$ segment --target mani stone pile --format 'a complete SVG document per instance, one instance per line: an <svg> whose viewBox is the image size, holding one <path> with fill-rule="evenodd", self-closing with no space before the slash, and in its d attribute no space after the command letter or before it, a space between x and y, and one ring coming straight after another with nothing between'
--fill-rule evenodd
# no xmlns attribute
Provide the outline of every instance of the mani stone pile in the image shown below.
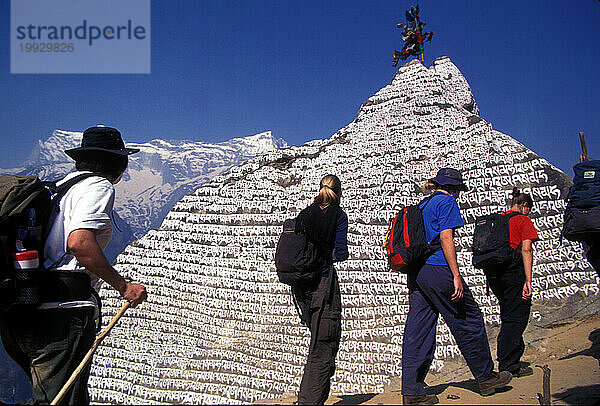
<svg viewBox="0 0 600 406"><path fill-rule="evenodd" d="M180 200L160 227L129 246L117 259L117 269L148 287L148 302L128 312L98 350L93 363L90 390L93 403L188 403L192 404L245 403L297 392L310 339L306 326L301 326L288 287L278 282L274 266L275 247L285 219L294 216L314 199L321 177L332 172L340 177L343 187L342 206L349 216L349 260L336 265L341 283L343 310L343 335L331 392L346 394L379 392L401 373L403 331L409 304L405 275L388 270L382 244L389 219L401 206L415 203L424 197L420 187L443 166L461 169L471 190L461 195L459 203L466 226L458 230L456 241L460 270L480 306L487 324L499 323L499 310L494 295L486 295L484 274L471 266L471 246L475 217L505 209L513 185L532 194L535 204L531 215L542 240L535 244L534 301L542 309L582 299L592 300L598 293L597 279L576 244L558 241L570 178L512 138L493 129L491 124L482 120L467 81L449 58L441 57L429 68L414 60L401 67L391 82L364 103L355 120L330 138L267 153L230 170ZM460 353L444 322L439 325L433 370L442 370L445 361ZM113 289L103 289L105 320L116 313L122 302ZM531 318L538 321L551 318L549 311L535 310Z"/></svg>

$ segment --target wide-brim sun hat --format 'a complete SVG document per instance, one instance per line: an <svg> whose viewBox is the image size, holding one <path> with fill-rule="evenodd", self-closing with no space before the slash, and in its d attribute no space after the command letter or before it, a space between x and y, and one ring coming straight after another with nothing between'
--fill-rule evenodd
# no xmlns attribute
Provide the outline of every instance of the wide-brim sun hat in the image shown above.
<svg viewBox="0 0 600 406"><path fill-rule="evenodd" d="M437 173L435 177L429 180L441 186L455 186L464 191L468 190L468 188L465 184L463 180L462 173L456 169L450 168L441 168Z"/></svg>
<svg viewBox="0 0 600 406"><path fill-rule="evenodd" d="M75 159L82 153L86 151L101 151L123 156L131 155L140 151L138 148L126 148L120 133L116 128L102 126L89 127L84 131L80 147L64 151L71 159Z"/></svg>

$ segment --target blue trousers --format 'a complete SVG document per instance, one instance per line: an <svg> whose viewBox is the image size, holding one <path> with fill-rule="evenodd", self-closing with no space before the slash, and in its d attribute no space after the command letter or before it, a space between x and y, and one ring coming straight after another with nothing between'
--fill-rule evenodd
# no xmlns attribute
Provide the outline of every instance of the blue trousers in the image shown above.
<svg viewBox="0 0 600 406"><path fill-rule="evenodd" d="M403 339L402 362L402 395L425 395L424 381L435 354L437 318L441 314L458 344L459 349L464 357L471 372L478 382L489 379L493 370L493 362L481 312L470 291L463 280L464 292L462 301L455 303L449 299L454 291L453 276L448 266L439 266L425 264L417 274L409 274L409 309Z"/></svg>

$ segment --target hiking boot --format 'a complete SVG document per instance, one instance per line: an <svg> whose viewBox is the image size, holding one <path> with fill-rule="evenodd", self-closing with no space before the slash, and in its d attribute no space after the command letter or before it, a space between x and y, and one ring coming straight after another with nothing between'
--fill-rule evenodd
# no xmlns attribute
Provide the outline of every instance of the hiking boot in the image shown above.
<svg viewBox="0 0 600 406"><path fill-rule="evenodd" d="M533 375L534 372L532 368L530 367L520 367L517 371L513 372L512 373L513 377L517 377L518 378Z"/></svg>
<svg viewBox="0 0 600 406"><path fill-rule="evenodd" d="M403 395L403 405L431 405L439 403L439 398L435 395Z"/></svg>
<svg viewBox="0 0 600 406"><path fill-rule="evenodd" d="M482 396L487 396L491 395L495 393L496 389L506 386L511 380L513 376L510 372L506 371L502 371L498 372L492 371L492 376L488 379L482 382L479 382L479 386L480 392Z"/></svg>

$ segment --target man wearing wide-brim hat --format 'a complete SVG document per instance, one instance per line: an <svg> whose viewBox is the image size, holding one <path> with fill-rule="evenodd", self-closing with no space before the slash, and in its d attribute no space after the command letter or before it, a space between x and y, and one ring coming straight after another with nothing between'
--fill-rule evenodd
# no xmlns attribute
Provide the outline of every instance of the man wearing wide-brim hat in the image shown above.
<svg viewBox="0 0 600 406"><path fill-rule="evenodd" d="M140 150L126 147L118 130L110 127L97 126L89 128L84 131L80 147L65 151L68 156L75 160L76 172L71 173L58 183L75 182L59 201L59 211L50 227L44 250L44 268L61 276L62 286L67 285L68 299L44 302L36 309L5 321L2 325L2 338L6 351L24 370L32 382L33 400L37 403L50 403L70 377L94 342L100 299L96 292L102 279L112 286L134 307L146 299L146 288L142 285L126 281L109 262L103 252L112 236L111 212L113 208L115 192L113 185L119 182L128 164L128 156ZM63 399L67 404L89 404L87 387L89 364Z"/></svg>

